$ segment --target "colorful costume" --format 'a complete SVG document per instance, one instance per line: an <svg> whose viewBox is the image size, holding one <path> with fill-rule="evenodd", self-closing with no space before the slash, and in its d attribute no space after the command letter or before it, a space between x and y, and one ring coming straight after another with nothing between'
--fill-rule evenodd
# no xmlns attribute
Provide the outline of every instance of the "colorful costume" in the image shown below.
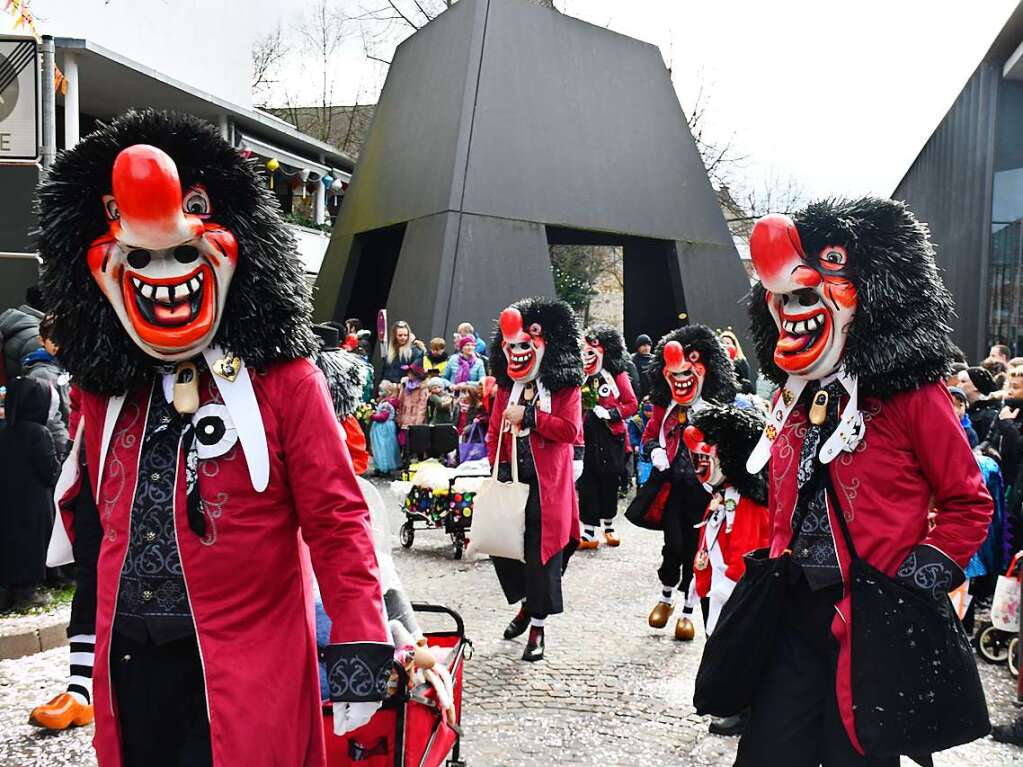
<svg viewBox="0 0 1023 767"><path fill-rule="evenodd" d="M696 594L707 603L704 612L705 629L708 635L712 633L721 610L745 570L744 554L767 545L769 533L766 479L762 472L754 475L747 473L745 464L764 426L764 419L758 409L711 405L693 414L684 432L684 439L691 456L697 478L712 495L699 527L700 533L694 565Z"/></svg>
<svg viewBox="0 0 1023 767"><path fill-rule="evenodd" d="M307 543L334 629L327 657L340 730L365 722L382 700L392 660L368 512L337 424L324 377L307 357L319 347L309 325L309 293L293 243L254 164L242 158L211 126L189 117L147 111L128 114L61 155L40 190L42 284L64 346L61 357L81 391L75 442L57 488L63 525L56 525L50 547L51 565L82 555L79 544L99 531L98 553L79 570L94 574L96 654L94 743L100 765L324 765L314 637L309 618L310 581L301 561L299 536Z"/></svg>
<svg viewBox="0 0 1023 767"><path fill-rule="evenodd" d="M531 662L543 658L545 618L563 611L561 576L572 548L579 539L579 515L574 485L573 462L582 432L580 394L582 366L575 315L567 304L550 298L523 299L502 312L499 327L492 344L491 358L498 387L487 431L487 446L490 463L500 462L499 476L510 477L511 441L516 438L519 479L530 488L525 514L525 562L496 557L492 560L508 603L524 602L504 635L509 639L522 634L532 624L523 659ZM499 435L502 429L501 454L497 454ZM511 412L517 414L515 423L510 420Z"/></svg>
<svg viewBox="0 0 1023 767"><path fill-rule="evenodd" d="M899 764L898 757L865 758L857 733L852 670L870 665L871 657L852 657L851 628L859 618L850 612L849 553L837 515L842 514L859 557L888 576L941 600L963 580L963 569L986 535L992 504L943 382L953 355L947 322L954 312L951 298L938 276L926 230L900 202L867 198L855 201L833 200L814 203L794 217L771 215L756 223L751 240L752 260L761 281L752 288L752 328L762 371L781 387L764 432L747 466L757 472L770 460L771 557L778 557L791 545L791 567L777 644L764 670L740 745L737 764ZM905 636L892 636L892 644L906 642ZM929 716L925 705L916 716Z"/></svg>
<svg viewBox="0 0 1023 767"><path fill-rule="evenodd" d="M582 391L584 449L583 472L576 484L578 494L582 532L580 549L596 549L600 544L595 532L602 526L605 542L611 546L618 546L620 541L614 529L613 520L617 514L618 492L627 459L627 420L637 412L638 404L626 368L626 351L621 334L609 325L594 325L583 332L583 366L585 379Z"/></svg>
<svg viewBox="0 0 1023 767"><path fill-rule="evenodd" d="M690 415L712 403L731 403L736 397L736 383L731 362L715 334L704 325L684 326L664 336L655 348L655 358L648 368L653 409L643 434L643 450L654 465L650 477L638 492L625 516L636 525L663 531L662 563L658 571L660 595L648 619L651 628L664 628L673 611L676 587L686 595L682 615L676 623L675 638L682 641L692 640L696 632L690 619L696 603L696 591L691 588L698 533L696 529L709 500L709 495L695 475L691 458L683 443L682 435Z"/></svg>

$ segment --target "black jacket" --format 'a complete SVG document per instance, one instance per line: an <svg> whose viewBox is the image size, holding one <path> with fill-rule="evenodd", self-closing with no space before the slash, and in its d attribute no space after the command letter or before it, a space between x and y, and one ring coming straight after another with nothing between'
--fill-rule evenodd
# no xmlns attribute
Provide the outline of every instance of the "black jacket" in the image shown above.
<svg viewBox="0 0 1023 767"><path fill-rule="evenodd" d="M9 383L6 404L6 425L0 429L0 552L0 584L11 587L26 587L39 584L44 580L46 552L53 521L53 491L60 468L52 438L46 426L50 400L49 388L45 384L29 379L19 378Z"/></svg>
<svg viewBox="0 0 1023 767"><path fill-rule="evenodd" d="M2 343L7 380L11 381L21 373L21 362L25 356L41 347L39 339L39 324L44 314L26 304L16 308L10 308L0 314L0 343Z"/></svg>

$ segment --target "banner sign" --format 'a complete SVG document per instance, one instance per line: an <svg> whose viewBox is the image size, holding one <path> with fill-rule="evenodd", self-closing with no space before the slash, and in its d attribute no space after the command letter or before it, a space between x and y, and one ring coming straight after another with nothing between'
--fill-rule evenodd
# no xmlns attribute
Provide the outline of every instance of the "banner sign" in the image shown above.
<svg viewBox="0 0 1023 767"><path fill-rule="evenodd" d="M37 158L41 141L40 134L38 100L38 64L37 43L33 38L19 37L0 37L0 160L33 160Z"/></svg>

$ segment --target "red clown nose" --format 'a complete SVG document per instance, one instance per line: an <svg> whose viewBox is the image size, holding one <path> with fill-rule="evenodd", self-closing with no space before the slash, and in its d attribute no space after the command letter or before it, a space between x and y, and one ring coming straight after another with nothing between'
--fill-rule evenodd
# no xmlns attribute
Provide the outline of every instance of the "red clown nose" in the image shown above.
<svg viewBox="0 0 1023 767"><path fill-rule="evenodd" d="M523 320L520 311L512 306L502 311L500 316L499 323L502 334L505 340L515 340L524 335L523 328Z"/></svg>
<svg viewBox="0 0 1023 767"><path fill-rule="evenodd" d="M157 147L140 144L128 147L120 152L115 160L112 173L112 187L119 217L113 228L118 241L125 245L153 250L171 248L198 237L203 231L203 222L196 216L186 216L182 209L182 191L177 168L171 157Z"/></svg>
<svg viewBox="0 0 1023 767"><path fill-rule="evenodd" d="M683 433L683 438L687 448L692 452L696 452L700 446L705 440L705 436L701 430L694 426L687 426Z"/></svg>
<svg viewBox="0 0 1023 767"><path fill-rule="evenodd" d="M665 367L669 370L676 370L682 367L684 359L684 351L682 345L677 341L671 341L665 345L663 355L664 353Z"/></svg>
<svg viewBox="0 0 1023 767"><path fill-rule="evenodd" d="M771 214L759 220L754 227L750 240L751 257L757 273L766 288L775 292L786 292L784 284L793 273L803 266L804 252L796 225L790 217L780 214Z"/></svg>

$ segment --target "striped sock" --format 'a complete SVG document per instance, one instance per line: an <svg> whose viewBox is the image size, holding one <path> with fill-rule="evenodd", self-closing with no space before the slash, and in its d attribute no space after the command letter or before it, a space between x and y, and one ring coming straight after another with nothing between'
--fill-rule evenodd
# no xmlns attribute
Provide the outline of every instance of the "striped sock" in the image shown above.
<svg viewBox="0 0 1023 767"><path fill-rule="evenodd" d="M531 617L530 622L531 627L536 628L542 629L545 624L545 618Z"/></svg>
<svg viewBox="0 0 1023 767"><path fill-rule="evenodd" d="M663 587L661 593L659 601L666 604L671 605L673 601L674 595L674 588L667 587Z"/></svg>
<svg viewBox="0 0 1023 767"><path fill-rule="evenodd" d="M91 700L92 681L95 646L95 634L78 634L70 638L70 673L67 690L77 700L84 705L90 704Z"/></svg>
<svg viewBox="0 0 1023 767"><path fill-rule="evenodd" d="M582 531L582 539L589 541L594 540L596 536L596 527L589 525L584 525Z"/></svg>
<svg viewBox="0 0 1023 767"><path fill-rule="evenodd" d="M614 528L613 519L605 519L601 521L605 532L614 533Z"/></svg>

